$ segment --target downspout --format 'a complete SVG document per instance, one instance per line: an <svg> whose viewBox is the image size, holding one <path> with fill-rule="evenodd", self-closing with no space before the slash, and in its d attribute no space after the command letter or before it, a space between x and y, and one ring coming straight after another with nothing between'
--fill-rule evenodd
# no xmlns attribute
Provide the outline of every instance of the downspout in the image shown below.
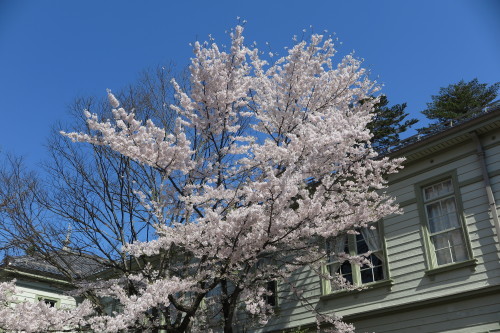
<svg viewBox="0 0 500 333"><path fill-rule="evenodd" d="M497 211L497 207L495 201L494 195L492 190L490 180L487 169L485 158L485 153L482 146L477 134L474 130L471 135L476 146L477 154L481 166L483 178L484 182L491 214L493 218L494 223L498 240L500 244L500 222Z"/></svg>

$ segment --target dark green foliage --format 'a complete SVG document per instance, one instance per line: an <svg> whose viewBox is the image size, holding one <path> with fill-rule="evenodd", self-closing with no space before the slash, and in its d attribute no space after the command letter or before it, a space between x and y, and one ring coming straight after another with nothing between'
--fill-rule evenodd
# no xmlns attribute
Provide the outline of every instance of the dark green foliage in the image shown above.
<svg viewBox="0 0 500 333"><path fill-rule="evenodd" d="M427 109L421 112L429 119L437 119L439 123L461 118L467 114L473 113L475 109L479 112L481 108L493 101L497 96L498 89L500 88L500 82L495 83L488 87L487 83L479 83L477 77L469 82L465 82L462 80L456 84L452 84L439 90L439 94L431 96L432 102L427 104Z"/></svg>
<svg viewBox="0 0 500 333"><path fill-rule="evenodd" d="M397 104L391 107L387 106L389 102L386 96L382 94L379 101L375 106L374 113L374 117L372 121L368 126L373 135L372 140L372 146L378 151L383 151L398 144L400 140L399 135L407 130L419 120L413 118L408 120L405 120L409 113L405 113L406 103L401 104Z"/></svg>

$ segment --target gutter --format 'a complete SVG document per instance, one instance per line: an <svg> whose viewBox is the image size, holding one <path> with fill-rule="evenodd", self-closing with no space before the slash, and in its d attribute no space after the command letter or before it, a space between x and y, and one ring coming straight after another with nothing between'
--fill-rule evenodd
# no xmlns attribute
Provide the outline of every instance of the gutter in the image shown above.
<svg viewBox="0 0 500 333"><path fill-rule="evenodd" d="M476 145L476 153L478 157L481 167L483 179L490 209L493 220L495 227L498 240L497 240L500 244L500 221L498 216L496 203L492 189L486 163L485 153L482 146L477 133L474 131L470 133L474 142Z"/></svg>
<svg viewBox="0 0 500 333"><path fill-rule="evenodd" d="M7 268L3 268L2 270L7 273L12 273L14 274L23 276L38 280L49 281L53 283L56 283L66 285L73 285L72 283L65 280L55 279L57 278L52 278L36 274L29 273L21 271L14 269Z"/></svg>

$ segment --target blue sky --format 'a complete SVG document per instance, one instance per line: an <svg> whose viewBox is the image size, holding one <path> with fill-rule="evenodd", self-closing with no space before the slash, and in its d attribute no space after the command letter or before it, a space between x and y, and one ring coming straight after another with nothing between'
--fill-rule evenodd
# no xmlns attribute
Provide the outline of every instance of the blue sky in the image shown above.
<svg viewBox="0 0 500 333"><path fill-rule="evenodd" d="M325 30L336 33L341 42L339 53L345 54L355 50L355 55L363 59L373 78L384 85L382 92L386 94L391 104L406 102L412 116L422 118L420 112L442 86L476 77L482 82L491 83L500 81L500 0L342 1L338 0L238 1L154 1L54 0L48 1L0 0L0 148L3 153L10 152L26 156L29 164L44 160L44 143L54 122L66 120L67 107L78 96L105 95L106 87L116 91L135 80L141 70L173 61L181 66L187 65L191 54L190 42L206 40L210 33L221 43L228 42L224 32L235 25L237 16L246 20L246 41L256 41L262 47L269 41L273 50L283 54L283 47L292 44L292 36L311 26L316 33Z"/></svg>

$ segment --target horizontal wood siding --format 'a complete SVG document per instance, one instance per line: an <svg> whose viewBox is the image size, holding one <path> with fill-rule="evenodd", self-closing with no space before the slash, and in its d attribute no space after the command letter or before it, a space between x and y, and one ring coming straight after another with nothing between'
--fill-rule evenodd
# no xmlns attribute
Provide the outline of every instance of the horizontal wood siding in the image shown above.
<svg viewBox="0 0 500 333"><path fill-rule="evenodd" d="M16 284L16 290L17 292L15 296L17 297L19 301L38 302L37 297L44 297L52 299L56 299L60 301L60 307L74 307L76 304L75 299L72 297L64 295L62 291L55 288L51 287L44 283L35 282L18 280Z"/></svg>
<svg viewBox="0 0 500 333"><path fill-rule="evenodd" d="M496 237L475 145L469 140L446 150L407 164L400 173L390 178L389 193L401 203L405 203L403 214L387 217L384 221L384 234L388 256L389 274L393 282L392 287L383 287L348 293L344 292L321 297L321 284L318 278L306 271L300 271L295 276L295 284L302 289L315 310L327 313L336 313L349 317L393 306L406 305L432 298L454 295L484 287L500 285L500 247ZM476 265L461 268L432 275L425 274L430 265L426 262L421 220L416 199L415 184L424 183L430 179L455 172L458 179L459 191L466 227ZM384 316L355 322L359 327L358 332L479 332L499 328L500 296L493 296L455 302L451 305L443 305L412 311L392 317ZM278 314L263 328L255 331L276 331L315 323L315 314L294 300L281 299ZM485 148L486 158L496 202L500 206L500 131L493 140L490 133L481 139ZM287 292L281 291L280 298L286 296Z"/></svg>
<svg viewBox="0 0 500 333"><path fill-rule="evenodd" d="M489 330L500 329L499 317L500 309L500 298L496 294L483 297L470 299L464 299L435 306L427 306L402 312L399 312L365 320L353 321L357 332L371 332L398 333L402 332L409 333L419 333L423 332L428 333L438 332L471 333L488 332Z"/></svg>

